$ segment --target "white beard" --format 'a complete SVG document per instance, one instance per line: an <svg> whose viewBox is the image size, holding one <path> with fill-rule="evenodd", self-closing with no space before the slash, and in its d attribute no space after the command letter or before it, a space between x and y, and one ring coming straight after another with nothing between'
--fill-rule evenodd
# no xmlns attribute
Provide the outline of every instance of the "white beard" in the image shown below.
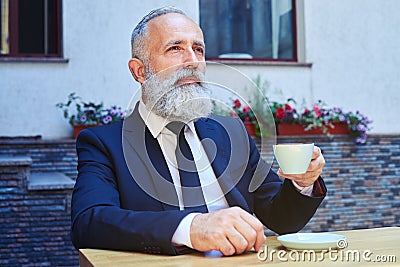
<svg viewBox="0 0 400 267"><path fill-rule="evenodd" d="M202 85L201 81L204 81L204 74L198 70L192 69L183 69L176 71L172 76L162 81L147 65L147 70L150 70L148 75L146 75L146 80L142 86L147 102L146 107L155 114L172 121L181 121L186 123L201 117L207 117L212 113L213 105L210 96L210 91ZM200 82L200 84L187 84L177 85L178 81L186 77L196 77Z"/></svg>

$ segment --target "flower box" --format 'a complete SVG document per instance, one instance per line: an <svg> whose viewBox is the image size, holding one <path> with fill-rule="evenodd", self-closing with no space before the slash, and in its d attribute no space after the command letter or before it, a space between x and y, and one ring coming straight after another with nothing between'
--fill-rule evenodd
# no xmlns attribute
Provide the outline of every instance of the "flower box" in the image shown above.
<svg viewBox="0 0 400 267"><path fill-rule="evenodd" d="M270 102L270 108L275 121L278 135L306 135L325 134L329 136L340 134L350 134L354 137L357 144L365 144L367 137L367 132L370 128L372 121L358 111L354 112L346 112L337 107L331 108L324 108L325 104L320 100L309 109L305 108L303 112L298 113L296 109L292 107L289 102L297 103L291 98L284 103L280 103L275 101Z"/></svg>
<svg viewBox="0 0 400 267"><path fill-rule="evenodd" d="M260 136L263 134L259 131L264 127L259 127L264 124L271 125L271 121L268 117L272 115L276 128L277 135L327 135L327 136L348 134L355 138L355 144L365 144L367 137L367 132L371 129L370 124L373 122L359 111L353 112L344 111L339 107L328 108L322 100L318 100L311 108L307 108L303 102L301 109L296 108L297 103L292 97L283 102L272 101L268 98L265 90L261 89L265 98L251 98L246 101L248 105L242 106L241 100L237 99L233 100L233 105L230 113L232 117L239 118L244 122L252 122L256 125L255 136ZM254 113L263 114L258 118L265 118L267 119L258 121ZM253 135L253 131L252 126L246 126L250 134ZM260 80L256 79L255 84L260 88Z"/></svg>
<svg viewBox="0 0 400 267"><path fill-rule="evenodd" d="M77 125L73 125L73 137L76 139L78 136L80 132L81 131L85 129L90 128L95 126L99 126L100 124L85 125L79 124Z"/></svg>
<svg viewBox="0 0 400 267"><path fill-rule="evenodd" d="M73 128L73 137L76 139L78 135L81 130L95 126L102 125L106 125L118 120L124 119L125 114L122 110L121 107L113 106L106 108L103 107L103 103L97 104L90 102L81 101L81 97L77 96L75 92L74 93L69 94L67 103L57 103L56 106L63 110L64 118L68 119L70 124ZM75 110L71 106L75 106Z"/></svg>
<svg viewBox="0 0 400 267"><path fill-rule="evenodd" d="M231 112L231 117L238 118L240 118L243 122L246 128L246 129L250 136L257 136L257 121L252 109L248 106L242 106L242 104L239 99L235 99L233 102L233 106Z"/></svg>
<svg viewBox="0 0 400 267"><path fill-rule="evenodd" d="M325 134L322 129L323 128L313 128L309 130L305 130L306 126L301 124L295 123L282 122L277 124L277 134L280 135L320 135ZM326 127L327 133L328 134L334 135L345 134L349 134L350 130L345 122L334 122L330 123L335 127L332 128L328 126Z"/></svg>
<svg viewBox="0 0 400 267"><path fill-rule="evenodd" d="M250 136L255 136L257 135L256 128L256 124L255 124L252 122L244 121L244 124Z"/></svg>

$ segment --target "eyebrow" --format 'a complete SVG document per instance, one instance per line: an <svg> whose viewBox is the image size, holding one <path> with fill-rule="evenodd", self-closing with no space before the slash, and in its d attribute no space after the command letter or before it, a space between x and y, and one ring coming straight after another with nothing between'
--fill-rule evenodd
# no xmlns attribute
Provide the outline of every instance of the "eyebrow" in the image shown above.
<svg viewBox="0 0 400 267"><path fill-rule="evenodd" d="M181 40L173 40L171 41L170 41L163 47L167 48L169 46L174 45L185 44L188 42ZM205 45L203 41L195 40L194 43L195 45L205 47Z"/></svg>

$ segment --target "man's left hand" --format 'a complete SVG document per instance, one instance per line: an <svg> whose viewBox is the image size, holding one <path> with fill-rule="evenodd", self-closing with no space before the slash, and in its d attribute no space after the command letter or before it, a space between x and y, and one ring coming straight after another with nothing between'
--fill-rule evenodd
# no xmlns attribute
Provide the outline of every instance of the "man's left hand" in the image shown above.
<svg viewBox="0 0 400 267"><path fill-rule="evenodd" d="M312 159L306 173L302 174L284 174L280 168L279 167L278 174L279 176L295 181L298 185L302 187L306 187L312 185L318 178L321 174L323 168L325 164L325 160L321 152L321 150L318 146L314 146L314 150L313 152Z"/></svg>

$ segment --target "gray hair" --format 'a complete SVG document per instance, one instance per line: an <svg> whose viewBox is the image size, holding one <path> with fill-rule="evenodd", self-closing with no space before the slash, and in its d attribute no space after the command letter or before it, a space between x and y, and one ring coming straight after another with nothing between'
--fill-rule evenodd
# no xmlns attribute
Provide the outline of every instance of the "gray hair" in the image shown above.
<svg viewBox="0 0 400 267"><path fill-rule="evenodd" d="M142 19L134 29L131 36L131 48L132 58L137 58L144 61L147 61L147 57L145 49L145 39L147 32L147 25L149 21L159 16L171 13L176 13L181 14L187 16L182 10L172 7L163 7L151 11L145 16Z"/></svg>

